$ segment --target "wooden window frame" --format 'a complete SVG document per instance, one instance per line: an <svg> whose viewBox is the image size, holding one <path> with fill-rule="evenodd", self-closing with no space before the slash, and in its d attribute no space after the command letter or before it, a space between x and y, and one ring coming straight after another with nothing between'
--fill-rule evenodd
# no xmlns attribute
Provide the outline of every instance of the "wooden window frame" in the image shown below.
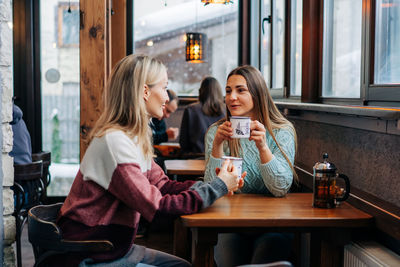
<svg viewBox="0 0 400 267"><path fill-rule="evenodd" d="M39 1L33 0L15 0L13 4L13 75L15 103L23 110L23 117L31 137L32 149L33 154L42 150L42 128L41 117L40 70L40 38L39 34L40 26L40 5Z"/></svg>
<svg viewBox="0 0 400 267"><path fill-rule="evenodd" d="M365 40L366 46L366 54L368 59L366 62L365 81L364 87L366 91L366 102L372 102L383 105L388 104L395 104L392 102L400 102L400 84L375 84L374 80L375 41L376 9L376 0L365 0L366 2L366 36ZM400 103L397 104L400 106Z"/></svg>
<svg viewBox="0 0 400 267"><path fill-rule="evenodd" d="M360 98L344 98L322 97L322 82L323 49L324 5L325 1L315 0L303 0L303 29L302 52L302 88L300 97L290 96L290 66L295 63L286 59L285 68L285 84L283 94L273 94L274 99L279 99L283 98L289 101L295 101L307 103L340 104L368 106L371 105L384 106L400 106L400 84L373 84L374 72L375 22L376 16L375 12L376 0L363 0L362 30L361 75ZM290 59L290 28L291 16L290 9L292 0L286 0L286 13L287 21L286 25L285 58ZM252 29L257 28L259 32L260 25L252 25Z"/></svg>

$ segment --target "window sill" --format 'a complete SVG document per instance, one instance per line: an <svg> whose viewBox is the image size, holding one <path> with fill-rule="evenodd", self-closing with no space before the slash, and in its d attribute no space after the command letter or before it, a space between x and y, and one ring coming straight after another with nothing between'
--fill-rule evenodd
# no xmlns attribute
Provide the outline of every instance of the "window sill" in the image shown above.
<svg viewBox="0 0 400 267"><path fill-rule="evenodd" d="M400 109L392 108L369 107L355 106L344 106L320 104L303 103L283 102L275 101L276 104L281 111L290 119L297 119L317 122L330 124L378 132L390 134L400 135Z"/></svg>

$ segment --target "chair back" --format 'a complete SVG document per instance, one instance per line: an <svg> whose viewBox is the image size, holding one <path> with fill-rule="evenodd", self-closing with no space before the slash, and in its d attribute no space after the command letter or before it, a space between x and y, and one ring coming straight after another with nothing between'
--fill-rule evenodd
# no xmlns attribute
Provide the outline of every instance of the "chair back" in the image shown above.
<svg viewBox="0 0 400 267"><path fill-rule="evenodd" d="M60 228L56 224L57 217L60 209L63 203L57 203L55 204L45 206L41 205L30 209L28 215L28 231L29 241L31 242L36 258L36 253L39 248L47 249L52 248L56 242L60 241L62 237Z"/></svg>
<svg viewBox="0 0 400 267"><path fill-rule="evenodd" d="M43 164L43 171L42 180L45 187L46 189L49 184L50 184L51 180L51 176L49 171L49 167L51 163L51 152L45 151L40 151L42 152L34 153L32 155L32 161L37 161L42 160Z"/></svg>
<svg viewBox="0 0 400 267"><path fill-rule="evenodd" d="M14 165L14 194L16 198L15 209L15 213L18 214L24 209L28 210L30 208L36 205L40 204L40 200L44 187L42 182L43 168L43 163L41 160L26 164L18 164Z"/></svg>
<svg viewBox="0 0 400 267"><path fill-rule="evenodd" d="M36 178L41 178L43 173L43 164L42 160L38 160L40 161L35 161L31 163L23 164L15 164L14 167L14 180L19 181L30 181L38 179Z"/></svg>
<svg viewBox="0 0 400 267"><path fill-rule="evenodd" d="M30 209L28 215L28 237L29 241L32 245L36 261L35 266L39 266L49 258L56 255L75 253L86 254L94 252L102 252L111 251L113 248L113 244L107 240L89 240L79 241L67 240L63 238L61 229L59 227L56 222L62 205L62 202L50 205L40 205Z"/></svg>

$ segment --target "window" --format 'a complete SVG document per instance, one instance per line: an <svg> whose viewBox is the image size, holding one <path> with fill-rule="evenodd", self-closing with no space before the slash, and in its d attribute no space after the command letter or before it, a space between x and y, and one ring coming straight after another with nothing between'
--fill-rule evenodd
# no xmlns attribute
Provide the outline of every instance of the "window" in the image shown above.
<svg viewBox="0 0 400 267"><path fill-rule="evenodd" d="M400 51L399 47L400 41L400 1L376 0L376 12L375 35L375 54L374 77L374 84L396 84L400 83Z"/></svg>
<svg viewBox="0 0 400 267"><path fill-rule="evenodd" d="M283 89L284 85L285 65L285 30L286 12L285 1L275 0L264 0L261 4L261 21L262 31L260 43L261 63L261 70L269 88L274 89Z"/></svg>
<svg viewBox="0 0 400 267"><path fill-rule="evenodd" d="M291 22L290 30L291 28L290 45L290 79L290 96L301 96L301 87L302 63L302 35L303 21L302 10L303 1L300 0L296 1L291 1Z"/></svg>
<svg viewBox="0 0 400 267"><path fill-rule="evenodd" d="M214 76L224 88L227 75L238 63L238 3L222 5L218 4L210 4L206 6L199 1L187 1L183 0L171 1L150 0L146 1L134 1L134 39L135 53L144 53L158 58L168 67L169 88L173 89L180 96L197 96L200 83L205 76ZM199 32L207 35L207 56L205 63L192 63L186 62L185 51L185 38L187 32Z"/></svg>
<svg viewBox="0 0 400 267"><path fill-rule="evenodd" d="M65 3L59 3L58 6L57 23L58 21L58 45L61 47L79 47L79 23L76 23L77 21L79 22L79 7L78 3L68 3L70 4Z"/></svg>
<svg viewBox="0 0 400 267"><path fill-rule="evenodd" d="M323 72L322 93L322 97L360 98L361 76L361 54L362 22L362 0L330 0L324 2L324 20L323 43L323 61L322 68Z"/></svg>
<svg viewBox="0 0 400 267"><path fill-rule="evenodd" d="M66 1L40 0L40 57L42 78L41 79L42 123L42 136L43 150L51 151L52 161L50 168L52 179L47 192L49 196L62 196L68 194L70 187L79 167L79 138L80 102L79 85L80 81L79 52L79 2L66 3Z"/></svg>
<svg viewBox="0 0 400 267"><path fill-rule="evenodd" d="M260 39L258 47L251 46L259 52L259 66L274 98L280 98L285 95L277 89L290 89L289 97L304 96L304 100L308 102L337 103L347 103L365 105L400 106L400 49L396 49L400 41L400 0L291 0L287 1L265 0L259 0L259 10L254 13L260 15L259 25L252 25L252 32L259 32ZM305 26L307 31L302 31ZM289 32L285 35L285 29Z"/></svg>

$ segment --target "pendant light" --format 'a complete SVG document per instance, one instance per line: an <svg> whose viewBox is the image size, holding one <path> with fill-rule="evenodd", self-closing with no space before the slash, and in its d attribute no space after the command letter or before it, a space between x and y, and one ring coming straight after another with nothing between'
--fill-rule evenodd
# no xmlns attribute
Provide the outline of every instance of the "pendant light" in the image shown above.
<svg viewBox="0 0 400 267"><path fill-rule="evenodd" d="M193 2L195 3L196 11L195 9L196 14L195 25L195 31L186 33L186 61L192 63L201 63L205 61L206 57L207 49L206 44L207 46L207 38L206 34L196 32L197 28L197 8L198 2Z"/></svg>
<svg viewBox="0 0 400 267"><path fill-rule="evenodd" d="M189 32L187 33L186 34L186 61L193 63L201 63L205 61L205 57L207 49L206 45L207 43L207 36L204 34L196 32Z"/></svg>
<svg viewBox="0 0 400 267"><path fill-rule="evenodd" d="M211 4L224 4L233 3L233 1L229 0L202 0L200 1L206 5Z"/></svg>

